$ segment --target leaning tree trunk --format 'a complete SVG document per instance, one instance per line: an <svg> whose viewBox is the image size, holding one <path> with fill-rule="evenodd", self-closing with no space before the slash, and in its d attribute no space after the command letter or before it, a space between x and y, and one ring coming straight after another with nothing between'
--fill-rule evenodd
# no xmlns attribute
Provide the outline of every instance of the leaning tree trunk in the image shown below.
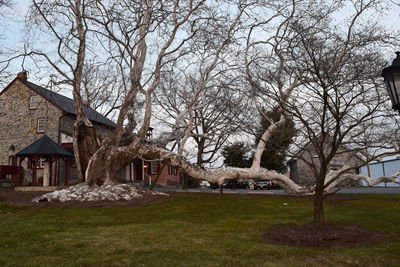
<svg viewBox="0 0 400 267"><path fill-rule="evenodd" d="M289 177L279 173L261 168L255 169L243 168L221 169L209 169L200 167L188 161L177 154L159 147L140 143L140 140L133 141L130 145L118 147L106 139L102 145L90 159L86 173L87 182L91 185L97 184L98 185L117 182L117 174L120 169L135 159L161 160L165 164L169 164L175 167L179 167L180 171L196 179L202 179L214 183L223 184L224 180L259 178L260 179L268 179L280 183L285 189L289 193L305 194L310 193L309 189L301 187L293 182Z"/></svg>
<svg viewBox="0 0 400 267"><path fill-rule="evenodd" d="M85 175L89 162L91 158L100 147L100 141L96 134L96 129L92 126L88 126L82 121L77 121L74 126L74 138L73 145L77 167L78 175L81 181L85 182Z"/></svg>
<svg viewBox="0 0 400 267"><path fill-rule="evenodd" d="M118 147L114 145L110 144L105 141L102 145L94 154L90 159L86 173L86 181L90 186L97 185L99 186L107 184L118 184L118 174L121 169L126 165L130 163L136 158L134 150L133 151L127 147Z"/></svg>

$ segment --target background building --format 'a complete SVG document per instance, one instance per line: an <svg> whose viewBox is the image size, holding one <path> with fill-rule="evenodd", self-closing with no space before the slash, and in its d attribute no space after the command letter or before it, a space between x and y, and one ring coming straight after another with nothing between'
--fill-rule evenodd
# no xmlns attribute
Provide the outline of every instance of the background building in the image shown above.
<svg viewBox="0 0 400 267"><path fill-rule="evenodd" d="M388 176L392 175L397 172L400 171L400 156L394 156L390 157L387 157L382 160L378 162L373 162L369 164L370 171L370 175L368 171L368 166L364 166L360 168L360 172L364 174L368 175L372 178L378 178L384 176ZM394 186L398 187L399 185L395 183L381 183L376 186ZM363 180L363 185L367 185L366 184Z"/></svg>
<svg viewBox="0 0 400 267"><path fill-rule="evenodd" d="M37 85L28 81L26 72L20 72L17 76L5 89L0 92L0 179L10 178L8 173L13 167L22 166L22 177L18 178L17 186L43 186L43 178L47 173L51 178L49 182L44 185L56 186L79 182L73 157L69 156L68 160L59 156L68 154L73 155L73 126L76 116L73 100L67 97ZM130 181L142 184L150 184L155 182L158 172L162 172L157 181L160 185L179 184L180 176L178 170L169 166L164 167L158 162L146 162L142 160L135 160L120 171L118 179L122 182ZM84 112L96 129L98 134L103 137L111 134L115 127L115 123L93 109L86 103L84 107ZM52 156L43 150L47 152L50 145L52 149Z"/></svg>

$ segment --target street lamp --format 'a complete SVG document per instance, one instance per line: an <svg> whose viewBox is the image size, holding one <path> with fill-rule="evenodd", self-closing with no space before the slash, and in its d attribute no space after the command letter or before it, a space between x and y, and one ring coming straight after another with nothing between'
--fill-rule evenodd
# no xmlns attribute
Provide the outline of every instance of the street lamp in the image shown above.
<svg viewBox="0 0 400 267"><path fill-rule="evenodd" d="M397 57L393 60L392 65L383 69L382 74L382 76L387 85L387 89L389 93L393 105L392 108L400 112L400 51L399 51L397 52L396 53Z"/></svg>

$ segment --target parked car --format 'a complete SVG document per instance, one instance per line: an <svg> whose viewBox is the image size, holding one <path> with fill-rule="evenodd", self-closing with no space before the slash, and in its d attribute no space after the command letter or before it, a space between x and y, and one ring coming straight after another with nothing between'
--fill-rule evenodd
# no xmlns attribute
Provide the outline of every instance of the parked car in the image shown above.
<svg viewBox="0 0 400 267"><path fill-rule="evenodd" d="M279 184L273 183L271 181L270 189L282 189L282 188Z"/></svg>
<svg viewBox="0 0 400 267"><path fill-rule="evenodd" d="M224 183L224 188L231 189L248 189L249 187L249 185L247 181L243 180L237 181L239 180L225 180Z"/></svg>
<svg viewBox="0 0 400 267"><path fill-rule="evenodd" d="M267 180L259 180L255 182L254 186L254 190L265 189L271 189L271 182Z"/></svg>
<svg viewBox="0 0 400 267"><path fill-rule="evenodd" d="M252 185L253 184L249 183L248 179L240 179L238 180L224 180L223 187L227 189L249 189ZM219 187L218 183L210 183L210 186L208 186L212 189L218 189Z"/></svg>
<svg viewBox="0 0 400 267"><path fill-rule="evenodd" d="M219 188L219 184L214 182L215 183L210 183L210 188L213 189L218 189Z"/></svg>
<svg viewBox="0 0 400 267"><path fill-rule="evenodd" d="M205 188L209 188L210 187L210 183L207 181L200 181L200 185L199 183L200 187Z"/></svg>
<svg viewBox="0 0 400 267"><path fill-rule="evenodd" d="M239 189L249 189L249 184L247 180L243 180L245 181L238 182L237 187Z"/></svg>

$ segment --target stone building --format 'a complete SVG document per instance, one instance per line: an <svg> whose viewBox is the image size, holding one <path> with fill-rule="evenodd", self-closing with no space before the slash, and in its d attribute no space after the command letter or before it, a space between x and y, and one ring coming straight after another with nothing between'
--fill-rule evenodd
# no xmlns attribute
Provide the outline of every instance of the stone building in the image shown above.
<svg viewBox="0 0 400 267"><path fill-rule="evenodd" d="M311 145L307 145L306 147L297 153L296 157L293 157L288 163L290 170L290 178L295 182L300 185L315 185L315 180L311 168L306 162L314 161L318 167L318 156L312 149ZM332 160L328 168L333 171L338 170L343 167L345 163L349 163L350 166L355 166L351 173L359 173L359 168L364 162L360 156L356 154L352 155L345 146L341 146L338 151L336 155Z"/></svg>
<svg viewBox="0 0 400 267"><path fill-rule="evenodd" d="M45 168L49 157L41 157L32 165L33 158L20 158L24 161L19 162L16 154L46 136L59 146L73 153L72 138L73 125L76 115L73 100L69 98L28 81L26 72L21 72L5 89L0 92L0 166L15 166L19 165L23 167L23 180L22 185L27 186L31 185L36 186L43 185L43 174L49 171ZM158 171L164 170L158 179L159 184L179 183L179 172L170 166L163 168L159 162L145 162L141 160L135 160L120 171L120 181L139 181L143 183L151 183L156 179ZM72 157L71 169L66 180L66 170L65 165L69 162L59 159L55 160L50 172L53 179L49 185L67 185L78 178ZM115 123L88 106L84 104L84 112L96 128L99 134L108 135L115 127ZM36 181L32 180L33 176L38 177ZM5 176L0 173L0 179Z"/></svg>
<svg viewBox="0 0 400 267"><path fill-rule="evenodd" d="M44 88L28 81L26 72L21 72L17 76L5 89L0 92L0 165L17 165L19 163L15 154L33 143L45 135L62 147L72 152L72 128L76 115L74 107L73 100L69 98ZM113 122L88 106L84 104L84 111L100 133L105 134L109 133L116 126ZM27 157L21 164L24 169L24 185L29 185L32 181L32 168L30 160ZM54 183L58 185L64 184L63 178L63 161L57 161L53 169L53 176L58 178ZM43 159L37 162L37 172L39 178L43 175L44 167ZM72 167L71 178L73 180L77 178L76 172Z"/></svg>

